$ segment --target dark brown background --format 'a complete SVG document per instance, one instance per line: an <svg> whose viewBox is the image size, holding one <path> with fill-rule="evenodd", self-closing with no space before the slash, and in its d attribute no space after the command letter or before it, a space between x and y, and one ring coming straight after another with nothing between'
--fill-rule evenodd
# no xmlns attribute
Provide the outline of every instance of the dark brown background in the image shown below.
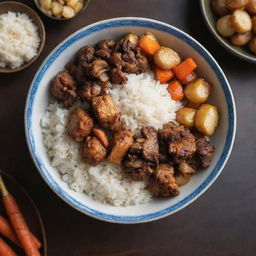
<svg viewBox="0 0 256 256"><path fill-rule="evenodd" d="M41 213L46 229L49 251L48 256L54 256L59 255L63 256L112 255L128 256L135 255L180 255L248 256L255 255L256 249L256 170L255 166L256 154L256 87L256 65L245 62L233 56L224 50L209 33L201 15L198 0L93 0L85 12L75 19L63 22L52 21L45 17L42 17L45 24L47 36L45 47L42 54L36 62L28 69L19 73L7 75L0 74L0 167L14 176L28 191L36 203ZM56 45L69 35L82 27L99 20L120 16L137 16L153 18L169 23L185 31L194 37L208 49L220 64L230 82L236 100L238 120L237 135L232 155L222 174L212 187L191 205L172 216L151 223L135 225L120 225L101 222L81 214L67 205L50 190L40 177L29 155L24 136L23 115L26 95L33 77L42 61ZM22 2L35 8L32 0L23 0Z"/></svg>

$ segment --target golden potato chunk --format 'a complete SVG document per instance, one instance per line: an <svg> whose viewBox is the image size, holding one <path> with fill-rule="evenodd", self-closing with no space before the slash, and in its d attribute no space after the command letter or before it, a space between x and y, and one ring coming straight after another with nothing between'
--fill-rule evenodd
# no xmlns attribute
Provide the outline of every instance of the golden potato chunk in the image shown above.
<svg viewBox="0 0 256 256"><path fill-rule="evenodd" d="M248 4L248 0L227 0L227 7L232 10L236 9L240 9L244 7Z"/></svg>
<svg viewBox="0 0 256 256"><path fill-rule="evenodd" d="M75 13L79 13L77 12L81 11L82 7L83 9L83 4L80 2L79 2L75 5L74 9Z"/></svg>
<svg viewBox="0 0 256 256"><path fill-rule="evenodd" d="M63 8L62 15L64 18L71 18L75 16L75 12L73 8L72 10L72 8L68 6L64 6Z"/></svg>
<svg viewBox="0 0 256 256"><path fill-rule="evenodd" d="M129 40L132 46L132 47L136 47L138 43L139 38L138 37L137 35L132 33L127 33L129 34L125 35L124 39L127 40Z"/></svg>
<svg viewBox="0 0 256 256"><path fill-rule="evenodd" d="M255 15L256 13L256 0L249 0L248 4L246 6L246 11L247 11L251 14Z"/></svg>
<svg viewBox="0 0 256 256"><path fill-rule="evenodd" d="M185 107L180 109L176 112L176 118L177 122L186 127L190 128L194 126L194 123L197 110L192 108Z"/></svg>
<svg viewBox="0 0 256 256"><path fill-rule="evenodd" d="M200 78L190 83L185 87L184 93L186 97L190 102L195 103L200 103L198 104L205 102L208 98L210 94L211 88L211 87L208 82L201 78Z"/></svg>
<svg viewBox="0 0 256 256"><path fill-rule="evenodd" d="M180 64L181 60L178 54L178 53L167 47L161 47L154 53L153 57L154 63L159 67L163 69L170 69L179 64Z"/></svg>
<svg viewBox="0 0 256 256"><path fill-rule="evenodd" d="M251 31L247 31L249 32L241 33L237 33L232 36L231 39L232 44L238 46L243 46L247 44L251 39L252 38L252 34Z"/></svg>
<svg viewBox="0 0 256 256"><path fill-rule="evenodd" d="M74 9L76 5L79 1L80 0L68 0L67 3L67 5L73 9Z"/></svg>
<svg viewBox="0 0 256 256"><path fill-rule="evenodd" d="M52 14L55 16L61 16L61 14L63 9L63 5L59 4L61 3L56 2L52 2L51 7Z"/></svg>
<svg viewBox="0 0 256 256"><path fill-rule="evenodd" d="M195 119L195 125L198 131L207 136L211 136L215 131L218 125L219 117L217 107L209 104L202 104L197 113Z"/></svg>
<svg viewBox="0 0 256 256"><path fill-rule="evenodd" d="M40 5L43 9L48 10L51 8L52 0L40 0Z"/></svg>
<svg viewBox="0 0 256 256"><path fill-rule="evenodd" d="M228 14L229 10L227 7L227 0L212 0L211 3L212 10L215 11L213 12L220 16L224 16L224 15Z"/></svg>
<svg viewBox="0 0 256 256"><path fill-rule="evenodd" d="M252 22L251 18L247 12L242 10L235 10L231 16L230 19L232 26L236 32L240 33L244 33L250 31L252 28Z"/></svg>
<svg viewBox="0 0 256 256"><path fill-rule="evenodd" d="M150 32L147 32L142 35L145 36L153 40L154 41L158 42L158 41L154 34Z"/></svg>
<svg viewBox="0 0 256 256"><path fill-rule="evenodd" d="M226 15L224 16L219 19L218 20L216 24L216 28L219 34L225 37L229 37L233 35L235 32L234 28L232 27L231 20L231 15Z"/></svg>

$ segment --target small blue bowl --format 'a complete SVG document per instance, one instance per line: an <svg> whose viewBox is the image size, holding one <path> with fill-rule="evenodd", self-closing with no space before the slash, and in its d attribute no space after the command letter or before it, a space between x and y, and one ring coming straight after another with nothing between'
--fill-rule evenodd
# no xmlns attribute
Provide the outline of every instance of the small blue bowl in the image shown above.
<svg viewBox="0 0 256 256"><path fill-rule="evenodd" d="M230 155L234 140L236 127L236 112L235 105L231 89L223 72L215 60L203 46L190 36L182 31L170 25L154 20L143 18L128 17L126 18L118 18L101 21L83 28L70 36L56 47L50 54L43 63L36 74L28 93L25 112L25 129L28 146L32 157L39 172L48 185L57 195L74 208L85 214L98 219L110 222L119 223L134 223L147 222L162 218L178 211L191 203L198 197L214 182L221 172L225 165ZM163 199L154 199L150 202L144 205L124 207L117 207L97 202L85 194L72 191L61 179L57 172L50 164L43 142L40 125L40 120L49 102L49 82L56 73L64 68L65 63L74 56L75 52L81 47L87 44L95 44L97 41L108 38L118 39L128 32L133 32L139 34L148 31L153 32L158 39L161 45L170 47L177 51L183 58L187 57L191 57L197 62L198 66L197 73L211 83L213 90L209 102L217 106L220 113L220 122L216 132L211 138L212 143L216 149L211 166L205 170L193 176L191 182L186 185L181 187L181 194L175 197Z"/></svg>

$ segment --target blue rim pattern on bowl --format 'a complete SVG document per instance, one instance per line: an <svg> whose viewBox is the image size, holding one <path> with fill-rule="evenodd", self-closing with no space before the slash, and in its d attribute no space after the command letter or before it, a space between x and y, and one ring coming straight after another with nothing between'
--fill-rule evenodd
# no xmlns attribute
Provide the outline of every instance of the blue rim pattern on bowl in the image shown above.
<svg viewBox="0 0 256 256"><path fill-rule="evenodd" d="M53 51L46 59L37 72L31 85L27 98L25 113L25 129L27 141L31 156L41 175L51 189L70 205L81 212L98 219L110 222L119 223L136 223L152 221L169 215L183 208L192 202L198 197L211 185L221 172L231 152L234 140L236 128L236 114L235 105L231 89L224 74L217 63L204 47L187 34L172 26L161 22L149 19L132 17L128 17L126 18L116 18L95 23L80 30L70 36L62 43L56 47ZM80 203L65 192L53 179L41 160L36 150L32 129L32 119L33 103L40 81L47 70L57 57L69 46L88 35L108 28L117 27L122 27L125 26L136 26L156 29L173 35L181 39L191 46L206 60L217 75L226 97L228 108L228 119L229 123L228 128L228 132L224 148L220 158L211 173L204 182L189 195L181 201L165 209L150 214L146 214L138 216L122 216L106 214L90 208Z"/></svg>

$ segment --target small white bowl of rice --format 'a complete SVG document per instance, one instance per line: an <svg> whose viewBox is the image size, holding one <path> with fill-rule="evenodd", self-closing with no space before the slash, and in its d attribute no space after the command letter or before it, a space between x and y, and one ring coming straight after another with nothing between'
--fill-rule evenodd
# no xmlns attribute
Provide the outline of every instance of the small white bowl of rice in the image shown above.
<svg viewBox="0 0 256 256"><path fill-rule="evenodd" d="M43 23L40 18L34 10L27 6L18 2L7 1L0 3L0 72L5 73L11 73L23 70L32 64L38 57L42 51L45 41L45 31Z"/></svg>
<svg viewBox="0 0 256 256"><path fill-rule="evenodd" d="M174 27L158 21L142 18L127 17L101 21L85 27L73 34L57 46L42 64L35 76L28 94L25 112L25 129L28 146L32 157L39 172L45 181L56 194L75 209L92 217L105 221L117 223L138 223L151 221L165 217L178 211L191 203L203 193L214 182L221 172L231 152L234 140L236 127L236 114L235 105L231 89L225 76L218 64L205 48L189 35ZM148 31L154 33L161 44L171 48L178 52L183 58L192 57L198 65L198 73L213 85L213 90L209 101L218 107L221 116L218 129L210 139L215 148L215 153L210 167L194 176L191 182L182 187L179 196L167 198L154 198L148 191L144 182L131 181L125 178L119 166L104 162L92 168L79 160L79 149L78 144L68 137L65 130L69 110L65 109L62 105L52 99L49 93L49 83L58 72L64 69L65 65L83 45L93 45L102 39L118 39L129 32L140 34ZM110 90L110 95L120 111L122 122L134 132L147 125L161 128L164 123L175 120L177 110L181 107L181 103L171 100L166 89L166 85L160 84L155 78L152 72L137 75L131 74L127 76L128 80L126 84Z"/></svg>

